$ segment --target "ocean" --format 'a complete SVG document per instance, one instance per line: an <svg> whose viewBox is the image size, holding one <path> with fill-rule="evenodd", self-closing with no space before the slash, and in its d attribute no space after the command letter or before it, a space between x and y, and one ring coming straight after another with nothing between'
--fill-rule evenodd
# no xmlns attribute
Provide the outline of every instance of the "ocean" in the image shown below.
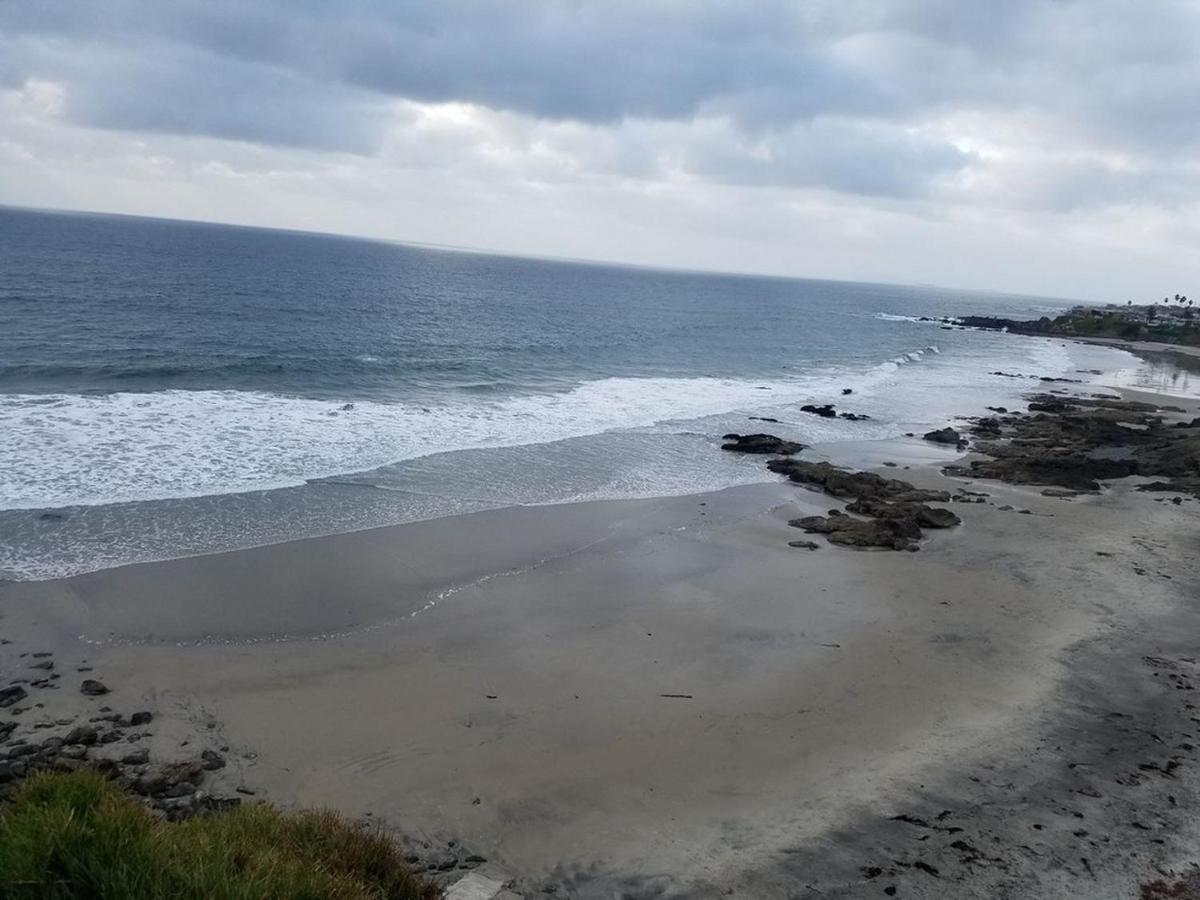
<svg viewBox="0 0 1200 900"><path fill-rule="evenodd" d="M1090 378L1077 370L1130 368L1134 358L1118 350L945 327L919 318L977 312L1030 317L1060 311L1073 301L919 287L709 274L523 258L304 233L127 217L0 209L0 579L50 578L128 563L203 553L512 505L691 493L765 480L761 462L718 451L723 432L768 430L812 444L823 456L939 426L989 405L1014 405L1032 382L989 373ZM864 421L819 418L798 409L813 402L868 416ZM766 427L750 416L781 420Z"/></svg>

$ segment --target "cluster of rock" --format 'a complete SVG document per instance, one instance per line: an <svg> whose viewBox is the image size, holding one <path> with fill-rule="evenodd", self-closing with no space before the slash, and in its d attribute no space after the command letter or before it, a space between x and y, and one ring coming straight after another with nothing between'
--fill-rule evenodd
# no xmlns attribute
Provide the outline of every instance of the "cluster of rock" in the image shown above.
<svg viewBox="0 0 1200 900"><path fill-rule="evenodd" d="M977 437L974 450L985 457L946 467L947 474L1061 488L1074 491L1099 491L1101 482L1137 474L1163 479L1142 488L1200 495L1200 420L1167 424L1162 413L1183 410L1108 396L1073 397L1039 394L1029 397L1028 415L1008 414L980 419L972 429Z"/></svg>
<svg viewBox="0 0 1200 900"><path fill-rule="evenodd" d="M824 534L830 543L854 547L876 547L895 550L916 551L925 529L943 529L960 524L959 516L947 509L929 506L930 502L950 502L949 492L919 489L904 480L885 478L872 472L844 470L826 462L812 462L790 459L769 460L767 467L794 482L818 489L831 496L851 500L845 511L831 510L827 516L811 516L791 520L789 524L811 534Z"/></svg>
<svg viewBox="0 0 1200 900"><path fill-rule="evenodd" d="M130 792L144 798L149 806L171 821L230 808L240 802L240 798L215 796L203 787L209 774L226 767L225 748L202 750L197 756L169 761L154 761L146 744L155 715L149 711L137 711L125 716L103 705L85 719L70 717L26 723L25 714L45 707L44 703L23 703L30 698L26 687L54 687L47 678L10 684L0 690L0 704L12 717L0 724L0 799L30 774L41 771L69 772L87 768L99 771ZM86 697L100 697L110 692L106 685L94 679L84 679L78 691ZM31 665L43 670L53 667L48 653L36 653L37 661Z"/></svg>
<svg viewBox="0 0 1200 900"><path fill-rule="evenodd" d="M837 412L833 404L815 405L807 404L800 407L800 411L826 418L840 418L852 421L860 421L870 419L870 415L848 412Z"/></svg>

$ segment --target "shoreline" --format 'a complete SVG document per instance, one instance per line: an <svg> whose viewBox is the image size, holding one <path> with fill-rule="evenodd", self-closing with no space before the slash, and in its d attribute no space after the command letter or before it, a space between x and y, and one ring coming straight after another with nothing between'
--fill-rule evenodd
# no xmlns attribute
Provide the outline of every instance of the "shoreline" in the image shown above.
<svg viewBox="0 0 1200 900"><path fill-rule="evenodd" d="M1113 736L1110 719L1063 714L1120 700L1122 716L1150 712L1162 737L1186 713L1129 676L1145 656L1164 659L1159 681L1192 677L1178 645L1198 573L1186 547L1197 504L1174 504L1116 481L1101 495L1045 496L1042 487L946 476L937 464L874 469L930 490L969 488L983 502L951 504L964 524L928 535L917 553L790 548L793 517L824 513L836 499L777 481L674 497L508 508L218 554L109 569L57 581L0 583L8 645L0 647L4 672L20 671L19 652L35 647L102 674L117 706L154 710L153 755L169 757L209 732L231 747L241 785L288 805L327 805L393 825L441 854L452 840L503 867L523 893L563 897L766 896L869 896L898 885L902 896L1000 896L996 886L1037 885L1041 896L1077 896L1077 877L1091 877L1095 896L1128 896L1156 865L1169 870L1197 846L1180 817L1197 795L1186 769L1163 777L1179 804L1171 843L1153 844L1166 827L1121 814L1123 855L1088 849L1088 870L1065 852L1079 826L1052 818L1062 757L1045 751L1054 739L1101 755ZM1132 727L1114 778L1152 760ZM1145 802L1134 783L1118 788L1123 812ZM941 825L928 829L893 820L897 814ZM1028 854L1015 834L1035 830Z"/></svg>

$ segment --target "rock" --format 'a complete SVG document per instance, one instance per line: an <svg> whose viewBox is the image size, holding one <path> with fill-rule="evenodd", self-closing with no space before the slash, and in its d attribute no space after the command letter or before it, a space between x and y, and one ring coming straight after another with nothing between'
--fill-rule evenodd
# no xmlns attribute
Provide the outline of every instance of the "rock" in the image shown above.
<svg viewBox="0 0 1200 900"><path fill-rule="evenodd" d="M99 744L107 744L114 743L120 740L125 735L120 729L113 729L102 734L99 739Z"/></svg>
<svg viewBox="0 0 1200 900"><path fill-rule="evenodd" d="M8 707L24 699L28 696L27 692L19 685L11 685L4 688L0 688L0 708Z"/></svg>
<svg viewBox="0 0 1200 900"><path fill-rule="evenodd" d="M54 664L52 660L40 660L29 665L28 668L38 670L44 670L48 671L54 669Z"/></svg>
<svg viewBox="0 0 1200 900"><path fill-rule="evenodd" d="M827 462L813 462L791 459L769 460L766 467L771 471L785 475L793 482L818 487L831 496L842 498L856 498L865 497L902 500L910 502L945 502L949 500L949 493L944 491L925 491L917 489L910 483L896 479L890 479L871 472L855 472L839 468Z"/></svg>
<svg viewBox="0 0 1200 900"><path fill-rule="evenodd" d="M962 439L960 434L954 429L950 427L927 432L922 436L924 440L942 444L950 444L957 445Z"/></svg>
<svg viewBox="0 0 1200 900"><path fill-rule="evenodd" d="M847 512L879 518L900 520L911 519L918 528L948 528L961 524L961 519L949 509L931 507L922 503L900 502L889 502L865 498L861 498L847 506Z"/></svg>
<svg viewBox="0 0 1200 900"><path fill-rule="evenodd" d="M834 418L837 414L833 405L829 404L819 406L807 404L800 407L800 411L826 418Z"/></svg>
<svg viewBox="0 0 1200 900"><path fill-rule="evenodd" d="M6 722L0 722L0 741L7 739L11 733L15 730L17 723L13 721Z"/></svg>
<svg viewBox="0 0 1200 900"><path fill-rule="evenodd" d="M205 772L201 763L197 761L184 761L165 765L143 775L134 782L133 789L137 793L154 797L159 796L179 797L191 793L203 780Z"/></svg>
<svg viewBox="0 0 1200 900"><path fill-rule="evenodd" d="M81 683L80 692L86 696L100 696L109 693L109 688L99 681L92 679L86 679Z"/></svg>
<svg viewBox="0 0 1200 900"><path fill-rule="evenodd" d="M60 756L73 759L82 759L86 758L88 751L86 747L82 745L69 745L62 747L59 751Z"/></svg>
<svg viewBox="0 0 1200 900"><path fill-rule="evenodd" d="M64 738L64 743L68 745L93 745L97 743L98 737L97 729L89 725L80 725L70 730Z"/></svg>
<svg viewBox="0 0 1200 900"><path fill-rule="evenodd" d="M767 423L775 424L779 424L780 420L776 418L771 417L749 416L748 417L749 420L757 421L761 421Z"/></svg>
<svg viewBox="0 0 1200 900"><path fill-rule="evenodd" d="M866 414L861 414L846 412L838 414L840 418L851 421L861 421L870 419L871 417Z"/></svg>
<svg viewBox="0 0 1200 900"><path fill-rule="evenodd" d="M843 388L841 392L843 396L844 395L849 395L853 394L853 390L850 388Z"/></svg>
<svg viewBox="0 0 1200 900"><path fill-rule="evenodd" d="M153 719L153 714L148 711L140 711L132 714L130 718L130 725L134 727L142 726L150 723Z"/></svg>
<svg viewBox="0 0 1200 900"><path fill-rule="evenodd" d="M917 550L915 541L920 538L920 530L911 520L891 519L879 519L865 520L847 516L828 517L811 516L792 520L788 524L802 529L807 533L818 533L826 535L830 543L853 547L878 547L896 550Z"/></svg>
<svg viewBox="0 0 1200 900"><path fill-rule="evenodd" d="M212 771L224 768L226 764L225 759L218 753L210 749L206 749L200 754L204 770Z"/></svg>
<svg viewBox="0 0 1200 900"><path fill-rule="evenodd" d="M120 761L125 765L144 765L149 762L149 749L141 748L123 756Z"/></svg>
<svg viewBox="0 0 1200 900"><path fill-rule="evenodd" d="M722 450L752 454L791 455L798 453L804 449L804 444L788 441L773 435L758 433L759 434L740 435L735 433L726 435L722 438L727 442L721 445Z"/></svg>
<svg viewBox="0 0 1200 900"><path fill-rule="evenodd" d="M794 548L810 550L815 550L819 549L819 545L814 541L796 540L794 541L789 541L787 546Z"/></svg>

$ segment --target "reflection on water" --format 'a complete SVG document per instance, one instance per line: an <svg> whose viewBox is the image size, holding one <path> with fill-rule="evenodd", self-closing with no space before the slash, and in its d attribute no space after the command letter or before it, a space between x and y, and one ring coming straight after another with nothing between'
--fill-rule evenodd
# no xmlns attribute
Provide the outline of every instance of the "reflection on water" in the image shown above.
<svg viewBox="0 0 1200 900"><path fill-rule="evenodd" d="M1182 397L1200 397L1200 357L1194 357L1164 353L1141 359L1136 367L1119 370L1105 379L1115 386Z"/></svg>

